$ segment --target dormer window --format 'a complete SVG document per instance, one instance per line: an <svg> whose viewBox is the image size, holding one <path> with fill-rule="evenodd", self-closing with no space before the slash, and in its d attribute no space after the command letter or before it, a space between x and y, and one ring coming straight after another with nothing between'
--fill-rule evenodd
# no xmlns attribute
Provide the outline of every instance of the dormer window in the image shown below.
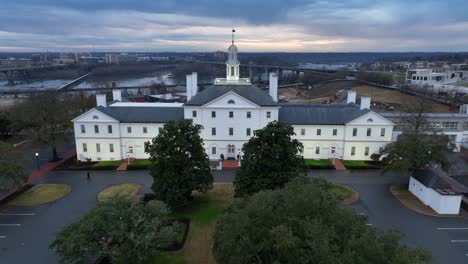
<svg viewBox="0 0 468 264"><path fill-rule="evenodd" d="M228 104L235 104L235 101L231 99L228 101Z"/></svg>
<svg viewBox="0 0 468 264"><path fill-rule="evenodd" d="M91 118L94 119L98 119L100 118L96 115L95 115Z"/></svg>

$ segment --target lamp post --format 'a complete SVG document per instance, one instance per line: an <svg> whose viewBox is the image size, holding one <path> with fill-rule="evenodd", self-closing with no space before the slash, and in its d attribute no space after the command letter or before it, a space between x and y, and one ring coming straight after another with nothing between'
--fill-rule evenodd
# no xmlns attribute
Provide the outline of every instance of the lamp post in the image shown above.
<svg viewBox="0 0 468 264"><path fill-rule="evenodd" d="M39 153L37 152L35 153L36 161L37 170L39 170L40 166L39 163Z"/></svg>

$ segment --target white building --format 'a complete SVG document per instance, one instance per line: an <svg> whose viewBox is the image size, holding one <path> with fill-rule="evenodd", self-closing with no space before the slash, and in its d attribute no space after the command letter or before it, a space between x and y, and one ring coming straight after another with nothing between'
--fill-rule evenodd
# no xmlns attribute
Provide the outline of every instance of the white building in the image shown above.
<svg viewBox="0 0 468 264"><path fill-rule="evenodd" d="M408 84L424 86L427 85L429 86L446 84L455 83L459 82L467 78L468 74L466 71L454 70L445 70L438 72L431 69L408 69L406 76L407 82Z"/></svg>
<svg viewBox="0 0 468 264"><path fill-rule="evenodd" d="M380 152L392 139L393 123L370 109L370 97L361 97L361 105L356 104L356 93L350 90L347 103L330 105L301 105L279 104L277 95L278 83L278 74L270 73L269 93L265 92L252 85L248 78L239 78L239 61L237 57L238 50L233 41L228 50L228 59L226 63L226 78L218 78L213 85L199 92L196 72L187 76L187 100L186 104L170 103L134 103L122 102L120 91L114 89L112 102L107 104L105 95L97 95L97 107L73 119L78 160L118 160L128 158L144 159L149 157L144 151L144 143L155 137L167 121L189 118L204 127L201 135L204 141L206 151L211 160L218 161L222 153L227 159L236 159L244 144L254 135L254 131L262 128L272 121L284 122L293 126L296 136L304 145L304 158L309 159L318 159L337 158L351 160L369 160L371 154Z"/></svg>
<svg viewBox="0 0 468 264"><path fill-rule="evenodd" d="M448 184L444 181L435 173L430 169L422 171L416 173L410 177L409 187L409 191L418 198L421 202L430 207L439 214L452 214L457 215L459 214L462 195L453 191Z"/></svg>

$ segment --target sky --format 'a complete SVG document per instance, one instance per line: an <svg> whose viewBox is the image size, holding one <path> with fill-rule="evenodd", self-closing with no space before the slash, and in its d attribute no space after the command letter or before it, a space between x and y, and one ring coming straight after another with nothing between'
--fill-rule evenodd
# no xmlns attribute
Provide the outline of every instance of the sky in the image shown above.
<svg viewBox="0 0 468 264"><path fill-rule="evenodd" d="M376 52L437 51L468 51L468 0L269 0L89 0L0 0L0 52L88 51L153 52L173 51L184 52L225 50L230 43L232 26L236 28L236 44L241 52L353 52L372 51Z"/></svg>

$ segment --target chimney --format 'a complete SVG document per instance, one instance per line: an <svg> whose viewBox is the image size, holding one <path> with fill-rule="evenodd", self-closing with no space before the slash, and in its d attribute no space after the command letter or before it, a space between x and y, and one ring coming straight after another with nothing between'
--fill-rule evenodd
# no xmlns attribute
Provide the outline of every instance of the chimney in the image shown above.
<svg viewBox="0 0 468 264"><path fill-rule="evenodd" d="M192 75L190 74L188 75L186 75L186 90L187 98L187 102L191 100L192 96Z"/></svg>
<svg viewBox="0 0 468 264"><path fill-rule="evenodd" d="M370 109L371 99L371 97L365 96L361 96L361 101L360 108L361 110L366 109Z"/></svg>
<svg viewBox="0 0 468 264"><path fill-rule="evenodd" d="M192 78L191 76L192 84L192 97L196 95L198 91L198 77L197 72L192 72Z"/></svg>
<svg viewBox="0 0 468 264"><path fill-rule="evenodd" d="M273 99L276 103L278 100L278 74L273 72L269 74L269 94Z"/></svg>
<svg viewBox="0 0 468 264"><path fill-rule="evenodd" d="M120 102L122 101L122 97L121 90L119 89L114 89L116 90L112 90L113 98L114 101L120 101Z"/></svg>
<svg viewBox="0 0 468 264"><path fill-rule="evenodd" d="M106 107L107 105L106 94L96 94L96 104L97 106L101 106Z"/></svg>
<svg viewBox="0 0 468 264"><path fill-rule="evenodd" d="M463 114L467 114L468 112L468 104L464 104L460 106L460 113Z"/></svg>
<svg viewBox="0 0 468 264"><path fill-rule="evenodd" d="M356 91L350 90L349 90L347 94L347 104L351 103L355 103L356 101Z"/></svg>

